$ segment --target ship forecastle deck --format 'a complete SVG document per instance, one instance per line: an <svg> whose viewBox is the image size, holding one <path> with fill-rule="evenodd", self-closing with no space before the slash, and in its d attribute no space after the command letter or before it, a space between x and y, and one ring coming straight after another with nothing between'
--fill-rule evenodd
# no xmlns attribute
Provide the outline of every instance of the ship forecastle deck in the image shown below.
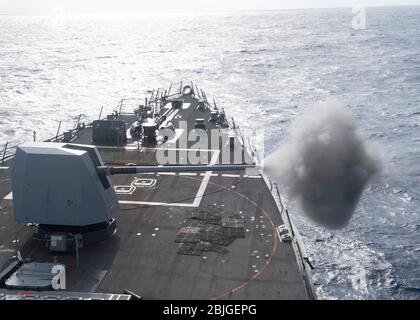
<svg viewBox="0 0 420 320"><path fill-rule="evenodd" d="M117 193L121 209L117 217L117 232L111 239L80 249L80 266L77 268L74 254L53 254L34 237L34 227L16 224L13 219L13 205L10 178L13 158L0 164L0 267L14 251L16 244L25 258L33 261L58 262L66 265L68 291L80 292L122 293L126 289L149 299L304 299L313 298L313 292L305 270L306 267L295 239L289 242L280 240L277 227L285 224L294 238L289 221L283 221L285 215L266 178L258 172L238 171L226 172L129 174L112 176L112 182ZM189 153L195 153L195 141L187 141L186 145L180 146L183 135L192 130L196 119L205 119L206 130L221 129L211 120L211 108L199 109L196 96L189 96L182 108L171 110L170 103L159 112L166 112L177 129L181 127L180 121L186 121L186 128L175 130L175 136L162 145L139 144L130 138L125 146L98 146L101 156L108 165L159 165L155 155L164 148L175 153L178 159L190 165ZM231 153L228 143L212 150L210 138L209 147L202 155L211 164L222 162L223 154ZM87 126L76 131L71 142L79 144L92 144L92 126ZM116 116L130 125L136 120L136 115L128 110L122 109ZM236 135L236 143L241 144L240 137ZM244 148L246 160L251 158Z"/></svg>

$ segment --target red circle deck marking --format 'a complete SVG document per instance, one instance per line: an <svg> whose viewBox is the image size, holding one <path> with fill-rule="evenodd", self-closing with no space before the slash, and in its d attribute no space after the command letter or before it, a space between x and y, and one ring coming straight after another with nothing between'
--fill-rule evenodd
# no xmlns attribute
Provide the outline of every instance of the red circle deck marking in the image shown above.
<svg viewBox="0 0 420 320"><path fill-rule="evenodd" d="M273 244L269 258L267 260L260 270L251 277L242 283L238 286L230 289L223 293L210 299L215 300L222 299L226 297L231 295L237 291L246 287L254 280L263 273L273 258L278 246L278 239L276 231L275 226L269 214L259 205L254 201L242 194L235 190L230 189L229 187L223 186L213 182L208 181L208 183L224 189L231 192L235 193L241 197L245 199L259 209L269 221L271 225L274 236ZM200 179L189 177L183 177L186 178L196 180ZM204 193L203 197L207 196Z"/></svg>

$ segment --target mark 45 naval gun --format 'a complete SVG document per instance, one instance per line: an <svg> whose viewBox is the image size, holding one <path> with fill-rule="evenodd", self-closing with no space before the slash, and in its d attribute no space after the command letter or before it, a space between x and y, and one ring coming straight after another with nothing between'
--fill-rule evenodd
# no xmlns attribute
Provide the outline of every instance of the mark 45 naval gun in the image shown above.
<svg viewBox="0 0 420 320"><path fill-rule="evenodd" d="M37 238L45 242L46 246L52 251L64 252L75 249L100 241L108 239L115 234L117 230L115 217L119 210L119 205L117 197L109 175L166 172L190 172L243 170L252 166L248 165L160 166L105 166L96 146L60 143L31 142L20 145L17 149L12 172L12 181L14 216L16 222L37 225Z"/></svg>

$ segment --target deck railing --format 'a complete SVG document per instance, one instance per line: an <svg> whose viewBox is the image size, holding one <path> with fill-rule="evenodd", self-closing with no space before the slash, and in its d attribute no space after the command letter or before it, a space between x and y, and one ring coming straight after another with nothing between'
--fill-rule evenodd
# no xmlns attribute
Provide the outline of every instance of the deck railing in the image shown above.
<svg viewBox="0 0 420 320"><path fill-rule="evenodd" d="M162 91L160 89L152 91L150 99L146 98L145 101L146 105L150 104L157 105L160 100L163 96L167 97L173 97L178 95L182 93L182 81L180 89L181 90L171 93L172 84L169 90ZM3 163L13 157L15 154L17 146L11 146L9 142L5 142L7 143L0 145L0 163ZM92 126L92 121L82 122L82 113L77 117L77 121L74 128L66 131L73 134L83 128ZM64 136L64 132L60 133L61 125L62 122L60 121L58 126L56 135L48 139L44 140L44 142L49 142L60 141ZM126 102L130 100L136 98L128 98L126 99L121 99L118 104L114 110L118 115L123 113ZM98 119L101 120L106 119L106 116L103 116L103 105L100 110ZM33 140L36 141L36 133L34 130L33 136ZM193 83L190 84L193 86Z"/></svg>
<svg viewBox="0 0 420 320"><path fill-rule="evenodd" d="M16 150L16 146L11 146L7 141L4 145L0 146L0 163L3 163L9 159L14 156Z"/></svg>
<svg viewBox="0 0 420 320"><path fill-rule="evenodd" d="M0 145L0 164L10 159L14 156L16 151L17 145L12 145L8 142L4 143L6 144ZM78 120L74 128L69 130L67 130L67 132L71 132L73 134L81 129L91 126L92 122L82 122L81 119L81 115L79 115ZM42 141L45 142L51 142L60 141L64 136L64 132L60 133L61 126L61 122L60 120L58 127L57 132L55 136L45 140ZM36 138L36 131L34 131L33 134L33 139L35 142Z"/></svg>

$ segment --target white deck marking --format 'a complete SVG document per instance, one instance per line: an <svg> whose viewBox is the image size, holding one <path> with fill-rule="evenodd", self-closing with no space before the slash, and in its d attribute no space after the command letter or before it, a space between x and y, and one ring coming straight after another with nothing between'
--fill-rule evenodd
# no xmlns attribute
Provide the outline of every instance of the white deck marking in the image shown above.
<svg viewBox="0 0 420 320"><path fill-rule="evenodd" d="M6 167L0 166L0 170L8 170L9 168L10 167Z"/></svg>
<svg viewBox="0 0 420 320"><path fill-rule="evenodd" d="M213 173L209 175L212 177L216 177L220 175L219 174ZM199 175L204 176L207 174L203 173Z"/></svg>
<svg viewBox="0 0 420 320"><path fill-rule="evenodd" d="M160 206L168 206L187 207L196 207L194 203L169 203L157 202L139 201L127 201L123 200L125 201L119 201L120 204L130 204L141 205Z"/></svg>
<svg viewBox="0 0 420 320"><path fill-rule="evenodd" d="M6 195L3 199L6 200L13 200L13 194L11 191L10 193Z"/></svg>
<svg viewBox="0 0 420 320"><path fill-rule="evenodd" d="M138 187L143 188L151 188L155 186L157 182L157 180L155 179L149 179L139 178L135 178L132 183L131 185L136 188Z"/></svg>
<svg viewBox="0 0 420 320"><path fill-rule="evenodd" d="M159 175L172 175L173 176L177 174L174 172L160 172Z"/></svg>
<svg viewBox="0 0 420 320"><path fill-rule="evenodd" d="M214 173L211 171L207 171L199 175L204 177L203 178L198 191L194 199L193 203L169 203L159 202L137 201L130 201L122 200L118 202L121 204L135 204L139 205L162 206L189 207L199 207L205 191L211 177L241 177L241 175L220 174ZM214 165L216 164L220 154L220 150L208 149L199 149L177 148L152 148L146 147L141 150L146 150L155 151L158 149L164 149L170 151L178 151L199 152L197 151L206 152L213 152L212 157L209 165ZM161 172L156 175L176 175L176 173L166 172ZM253 176L243 175L244 178L251 178L260 179L263 177L252 175ZM137 149L137 145L127 145L126 149ZM188 173L180 173L180 175L188 176L187 175L195 176L198 174ZM111 148L119 148L117 147L108 147ZM157 174L155 173L146 173L149 174Z"/></svg>
<svg viewBox="0 0 420 320"><path fill-rule="evenodd" d="M134 186L130 186L116 185L118 186L114 186L115 193L118 194L127 194L132 195L136 189Z"/></svg>
<svg viewBox="0 0 420 320"><path fill-rule="evenodd" d="M221 176L226 177L228 177L237 178L242 176L238 174L222 174Z"/></svg>
<svg viewBox="0 0 420 320"><path fill-rule="evenodd" d="M196 207L199 207L205 191L209 182L212 172L213 171L206 171L203 179L200 186L193 203ZM220 150L215 150L212 156L212 158L210 162L210 165L215 165L217 162L219 158Z"/></svg>
<svg viewBox="0 0 420 320"><path fill-rule="evenodd" d="M214 176L218 176L218 174L213 174L212 171L207 171L203 174L200 175L203 177L197 193L194 199L193 203L172 203L158 202L138 201L120 200L119 203L122 204L142 205L159 206L163 206L186 207L199 207L200 204L210 179L210 177ZM215 165L217 162L219 157L220 151L218 150L191 149L190 149L166 148L168 150L191 151L206 151L214 153L213 154L209 165ZM162 172L156 175L174 175L177 173L167 172ZM183 175L185 176L189 175L194 176L198 175L195 173L179 173L179 175ZM144 148L147 149L156 150L156 148Z"/></svg>

